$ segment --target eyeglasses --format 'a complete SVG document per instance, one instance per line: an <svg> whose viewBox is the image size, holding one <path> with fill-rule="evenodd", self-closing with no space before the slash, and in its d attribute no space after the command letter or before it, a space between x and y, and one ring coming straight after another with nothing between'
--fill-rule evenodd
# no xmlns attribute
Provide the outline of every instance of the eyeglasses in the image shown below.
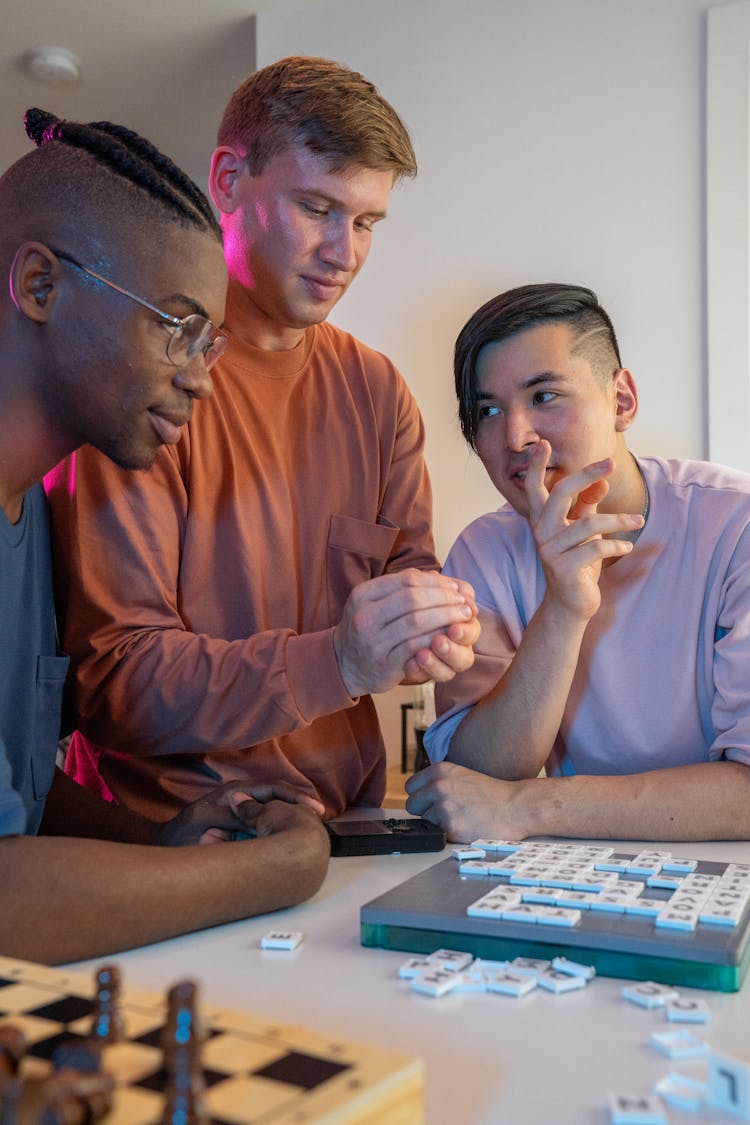
<svg viewBox="0 0 750 1125"><path fill-rule="evenodd" d="M198 314L191 314L182 318L166 313L147 301L83 265L69 254L53 249L54 254L96 280L153 312L172 328L165 348L167 357L174 366L183 367L202 355L208 371L224 352L229 341L227 335L223 333L207 318Z"/></svg>

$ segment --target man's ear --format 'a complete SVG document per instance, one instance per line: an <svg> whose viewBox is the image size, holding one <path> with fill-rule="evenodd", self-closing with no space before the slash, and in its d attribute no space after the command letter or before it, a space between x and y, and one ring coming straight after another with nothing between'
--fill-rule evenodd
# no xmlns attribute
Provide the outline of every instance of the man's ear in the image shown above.
<svg viewBox="0 0 750 1125"><path fill-rule="evenodd" d="M40 242L24 242L18 248L10 268L9 281L11 298L18 309L34 322L41 324L48 320L56 299L58 282L61 270L59 261L51 250Z"/></svg>
<svg viewBox="0 0 750 1125"><path fill-rule="evenodd" d="M248 174L246 160L233 147L223 146L216 149L212 155L209 177L209 190L214 203L222 213L231 214L239 204L238 188L243 176Z"/></svg>
<svg viewBox="0 0 750 1125"><path fill-rule="evenodd" d="M621 369L615 373L614 382L616 412L615 417L615 428L617 432L623 432L630 428L638 412L638 394L634 378L628 369Z"/></svg>

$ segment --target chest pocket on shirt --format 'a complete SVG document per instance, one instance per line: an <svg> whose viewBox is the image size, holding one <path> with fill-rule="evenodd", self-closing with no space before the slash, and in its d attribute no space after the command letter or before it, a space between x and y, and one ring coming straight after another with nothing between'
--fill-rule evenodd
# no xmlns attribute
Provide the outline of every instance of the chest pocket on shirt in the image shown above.
<svg viewBox="0 0 750 1125"><path fill-rule="evenodd" d="M327 546L326 573L328 604L331 625L340 620L343 607L353 587L364 581L382 574L400 529L387 522L373 524L349 516L333 515L330 522Z"/></svg>
<svg viewBox="0 0 750 1125"><path fill-rule="evenodd" d="M45 798L52 782L55 765L55 753L60 733L61 714L63 690L70 658L66 656L41 656L37 657L37 664L32 765L33 796L38 800Z"/></svg>

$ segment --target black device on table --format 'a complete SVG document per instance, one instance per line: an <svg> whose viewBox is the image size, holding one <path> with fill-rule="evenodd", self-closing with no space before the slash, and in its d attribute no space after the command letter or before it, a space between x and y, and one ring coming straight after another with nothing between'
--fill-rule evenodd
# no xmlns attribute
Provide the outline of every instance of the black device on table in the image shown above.
<svg viewBox="0 0 750 1125"><path fill-rule="evenodd" d="M420 818L383 818L363 820L334 819L325 823L331 841L331 856L340 856L439 851L446 846L445 832L433 824Z"/></svg>

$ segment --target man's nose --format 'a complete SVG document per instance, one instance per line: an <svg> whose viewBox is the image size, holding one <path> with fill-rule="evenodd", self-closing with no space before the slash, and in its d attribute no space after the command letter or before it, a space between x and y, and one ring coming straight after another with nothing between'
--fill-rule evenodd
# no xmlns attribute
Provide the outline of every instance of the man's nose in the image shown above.
<svg viewBox="0 0 750 1125"><path fill-rule="evenodd" d="M522 452L528 445L536 443L539 439L530 417L526 410L511 409L506 414L506 444L511 451Z"/></svg>
<svg viewBox="0 0 750 1125"><path fill-rule="evenodd" d="M207 367L205 358L202 353L196 356L178 371L174 378L174 385L189 394L192 398L203 399L210 397L213 391L213 383Z"/></svg>
<svg viewBox="0 0 750 1125"><path fill-rule="evenodd" d="M355 233L348 220L337 224L329 230L321 248L321 257L328 264L343 272L351 272L356 268L357 262L355 250Z"/></svg>

